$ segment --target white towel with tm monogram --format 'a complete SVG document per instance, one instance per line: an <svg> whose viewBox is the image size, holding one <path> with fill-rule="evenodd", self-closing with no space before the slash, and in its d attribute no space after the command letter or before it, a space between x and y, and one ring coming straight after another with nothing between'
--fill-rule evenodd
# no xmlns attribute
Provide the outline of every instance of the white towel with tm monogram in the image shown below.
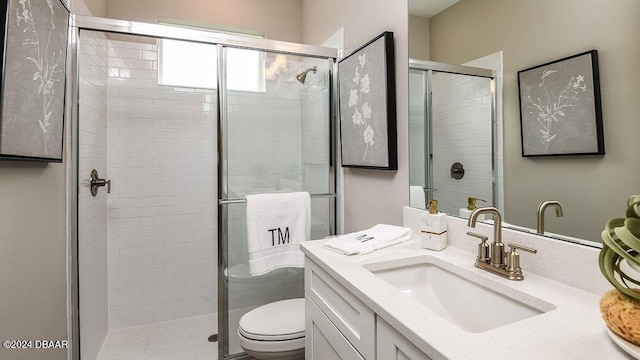
<svg viewBox="0 0 640 360"><path fill-rule="evenodd" d="M299 244L310 239L310 196L308 192L296 192L292 193L281 193L246 195L246 204L247 237L248 245L250 272L252 276L262 275L279 268L288 267L304 267L304 255L300 249Z"/></svg>
<svg viewBox="0 0 640 360"><path fill-rule="evenodd" d="M385 224L378 224L373 227L366 230L343 235L332 238L326 242L323 246L328 249L347 255L364 255L380 249L410 240L412 236L412 232L410 228L403 227Z"/></svg>

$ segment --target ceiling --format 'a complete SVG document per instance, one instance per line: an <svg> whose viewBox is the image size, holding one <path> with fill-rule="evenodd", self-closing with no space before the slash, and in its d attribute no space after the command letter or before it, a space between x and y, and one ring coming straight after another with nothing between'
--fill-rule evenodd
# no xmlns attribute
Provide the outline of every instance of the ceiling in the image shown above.
<svg viewBox="0 0 640 360"><path fill-rule="evenodd" d="M409 15L417 16L426 18L430 18L435 15L446 9L459 1L460 0L408 0Z"/></svg>

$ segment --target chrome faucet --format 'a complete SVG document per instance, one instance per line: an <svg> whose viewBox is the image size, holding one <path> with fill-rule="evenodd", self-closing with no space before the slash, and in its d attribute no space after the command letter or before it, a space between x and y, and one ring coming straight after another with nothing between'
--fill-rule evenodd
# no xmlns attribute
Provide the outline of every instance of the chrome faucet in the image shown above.
<svg viewBox="0 0 640 360"><path fill-rule="evenodd" d="M471 232L467 232L468 235L478 238L482 241L478 246L478 254L476 259L475 266L482 269L511 280L522 280L524 279L520 265L519 256L516 250L518 249L537 254L537 250L513 243L508 244L511 250L505 255L504 246L502 242L501 229L501 215L498 209L494 207L484 207L482 208L476 208L471 214L468 220L468 227L475 228L478 216L484 213L488 213L493 215L494 223L494 237L493 242L490 246L485 243L489 239L485 236Z"/></svg>
<svg viewBox="0 0 640 360"><path fill-rule="evenodd" d="M547 207L551 206L555 207L557 217L563 217L563 211L561 206L559 202L555 200L548 200L540 203L538 208L537 215L537 233L544 235L545 229L544 231L545 225L545 211Z"/></svg>

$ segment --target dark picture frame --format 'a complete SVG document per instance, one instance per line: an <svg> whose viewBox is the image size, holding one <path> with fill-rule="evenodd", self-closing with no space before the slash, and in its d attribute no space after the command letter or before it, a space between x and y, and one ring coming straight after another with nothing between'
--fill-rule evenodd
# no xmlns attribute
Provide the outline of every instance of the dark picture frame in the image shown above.
<svg viewBox="0 0 640 360"><path fill-rule="evenodd" d="M1 11L4 16L0 28L2 39L2 72L0 92L0 160L20 160L54 162L62 162L63 152L67 56L69 24L69 8L60 0L0 0Z"/></svg>
<svg viewBox="0 0 640 360"><path fill-rule="evenodd" d="M518 72L522 153L523 157L596 155L605 155L597 49L585 52L526 69Z"/></svg>
<svg viewBox="0 0 640 360"><path fill-rule="evenodd" d="M397 170L397 143L394 45L392 32L383 32L338 62L339 108L342 167L390 170Z"/></svg>

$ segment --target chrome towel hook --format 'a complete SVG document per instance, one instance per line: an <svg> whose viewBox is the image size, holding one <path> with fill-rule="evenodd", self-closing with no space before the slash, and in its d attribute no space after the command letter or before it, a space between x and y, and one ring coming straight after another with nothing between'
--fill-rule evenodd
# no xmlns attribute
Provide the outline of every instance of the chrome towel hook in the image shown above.
<svg viewBox="0 0 640 360"><path fill-rule="evenodd" d="M89 181L92 196L96 196L98 192L99 187L107 186L107 193L111 193L111 180L100 179L98 173L96 169L92 169Z"/></svg>

